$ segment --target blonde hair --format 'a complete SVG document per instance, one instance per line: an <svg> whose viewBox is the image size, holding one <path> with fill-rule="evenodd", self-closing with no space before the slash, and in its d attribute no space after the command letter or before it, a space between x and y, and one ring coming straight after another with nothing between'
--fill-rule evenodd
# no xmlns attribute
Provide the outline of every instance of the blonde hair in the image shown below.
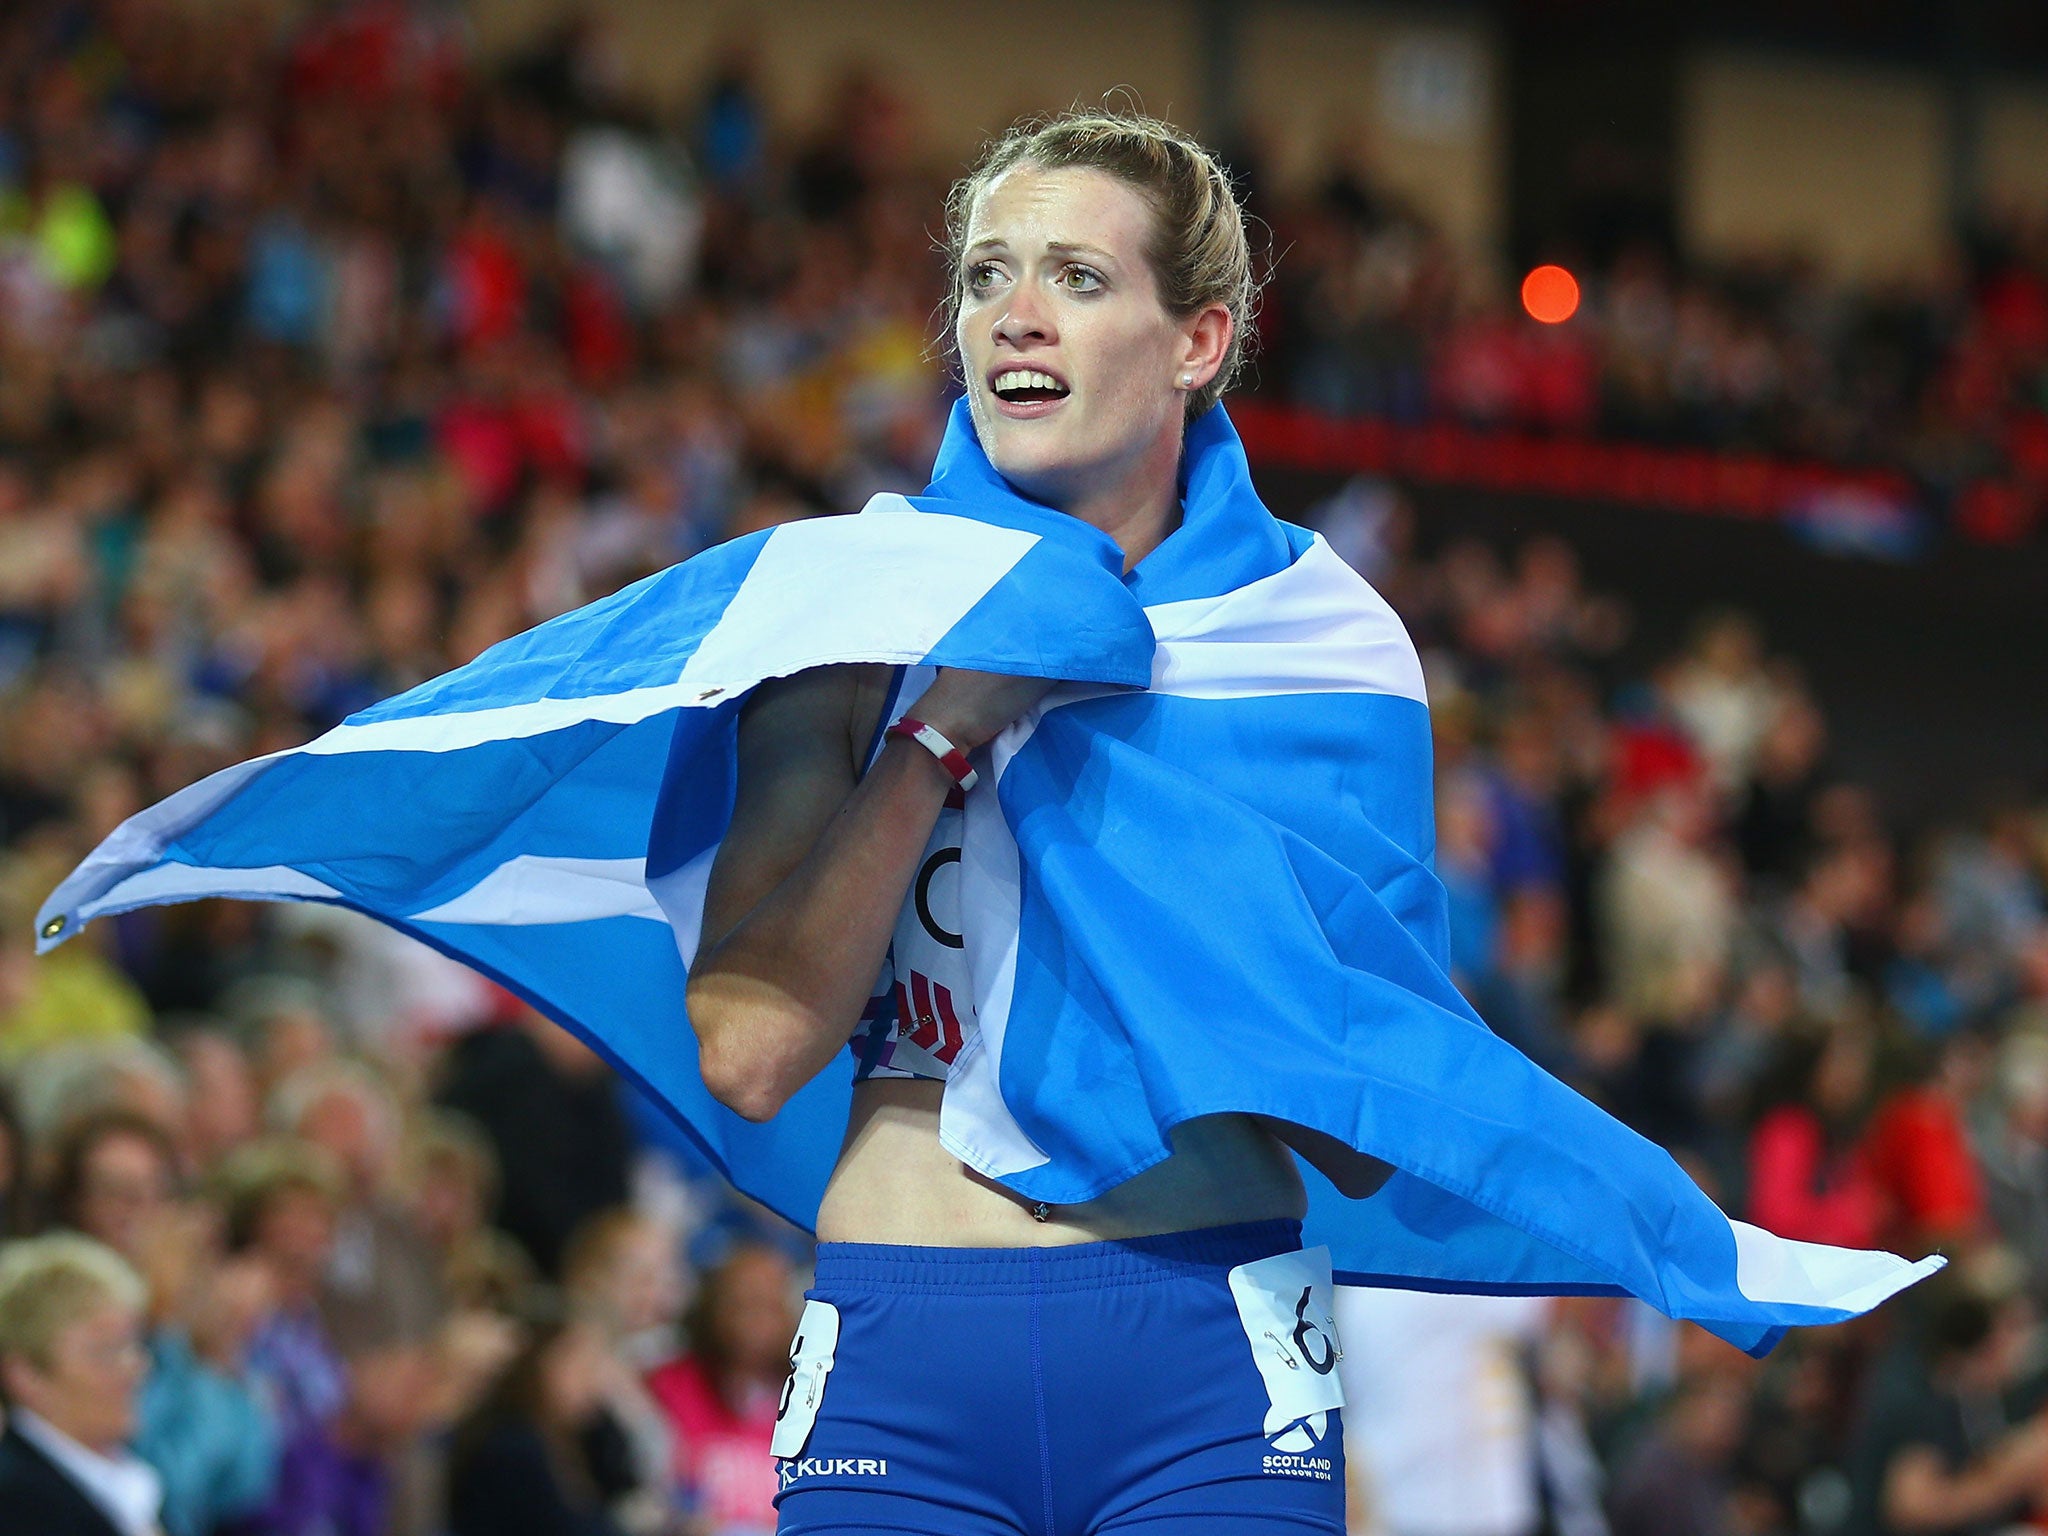
<svg viewBox="0 0 2048 1536"><path fill-rule="evenodd" d="M1147 254L1164 308L1183 319L1215 303L1226 307L1233 323L1228 349L1216 376L1190 394L1186 413L1190 420L1208 410L1238 378L1251 345L1258 293L1244 215L1227 172L1205 147L1165 122L1136 112L1074 112L1023 120L986 145L970 171L950 188L945 208L945 248L950 278L946 310L949 338L954 334L962 294L964 249L975 202L993 181L1019 164L1047 170L1093 169L1114 177L1135 189L1152 209L1153 236Z"/></svg>
<svg viewBox="0 0 2048 1536"><path fill-rule="evenodd" d="M57 1233L11 1243L0 1249L0 1355L22 1355L39 1368L48 1368L55 1339L67 1328L108 1304L139 1312L147 1302L147 1286L131 1266L112 1249L92 1239L70 1233Z"/></svg>

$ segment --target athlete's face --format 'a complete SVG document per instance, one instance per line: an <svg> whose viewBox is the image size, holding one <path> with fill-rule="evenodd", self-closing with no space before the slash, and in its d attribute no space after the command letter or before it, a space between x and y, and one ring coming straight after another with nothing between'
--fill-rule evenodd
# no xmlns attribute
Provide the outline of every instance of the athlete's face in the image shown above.
<svg viewBox="0 0 2048 1536"><path fill-rule="evenodd" d="M1070 507L1081 488L1121 482L1136 464L1177 456L1187 396L1180 380L1192 371L1197 387L1215 373L1229 321L1220 305L1181 321L1161 303L1148 252L1154 215L1140 193L1116 177L1091 169L1044 170L1024 163L995 178L974 202L966 237L956 338L978 438L996 469L1026 493L1057 507Z"/></svg>

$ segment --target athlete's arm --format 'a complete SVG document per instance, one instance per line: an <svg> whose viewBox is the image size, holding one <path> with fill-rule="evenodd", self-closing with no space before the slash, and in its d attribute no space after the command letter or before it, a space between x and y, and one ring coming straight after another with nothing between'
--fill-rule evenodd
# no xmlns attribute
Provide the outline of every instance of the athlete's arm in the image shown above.
<svg viewBox="0 0 2048 1536"><path fill-rule="evenodd" d="M818 668L759 688L741 715L735 812L710 874L699 952L685 997L706 1085L718 1100L750 1120L767 1120L842 1049L867 1001L912 878L952 781L937 759L915 742L892 738L864 778L858 763L883 704L880 667ZM1049 683L945 669L911 711L966 750L980 745L1037 699Z"/></svg>

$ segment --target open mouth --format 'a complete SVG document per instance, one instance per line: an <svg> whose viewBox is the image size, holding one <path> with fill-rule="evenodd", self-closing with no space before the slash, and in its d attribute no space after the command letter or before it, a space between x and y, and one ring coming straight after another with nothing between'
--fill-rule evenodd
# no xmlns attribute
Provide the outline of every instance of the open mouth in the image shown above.
<svg viewBox="0 0 2048 1536"><path fill-rule="evenodd" d="M997 374L991 382L991 390L1000 400L1010 404L1027 404L1053 401L1064 398L1070 393L1069 388L1051 375L1038 370L1010 369Z"/></svg>

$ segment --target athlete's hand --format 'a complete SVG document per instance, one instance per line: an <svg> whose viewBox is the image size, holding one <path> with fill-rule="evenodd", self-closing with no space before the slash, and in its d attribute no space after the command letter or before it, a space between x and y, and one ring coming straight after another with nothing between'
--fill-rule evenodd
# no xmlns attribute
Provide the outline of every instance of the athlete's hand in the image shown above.
<svg viewBox="0 0 2048 1536"><path fill-rule="evenodd" d="M980 747L1038 703L1054 685L1050 680L942 667L936 678L908 713L939 730L963 752Z"/></svg>

